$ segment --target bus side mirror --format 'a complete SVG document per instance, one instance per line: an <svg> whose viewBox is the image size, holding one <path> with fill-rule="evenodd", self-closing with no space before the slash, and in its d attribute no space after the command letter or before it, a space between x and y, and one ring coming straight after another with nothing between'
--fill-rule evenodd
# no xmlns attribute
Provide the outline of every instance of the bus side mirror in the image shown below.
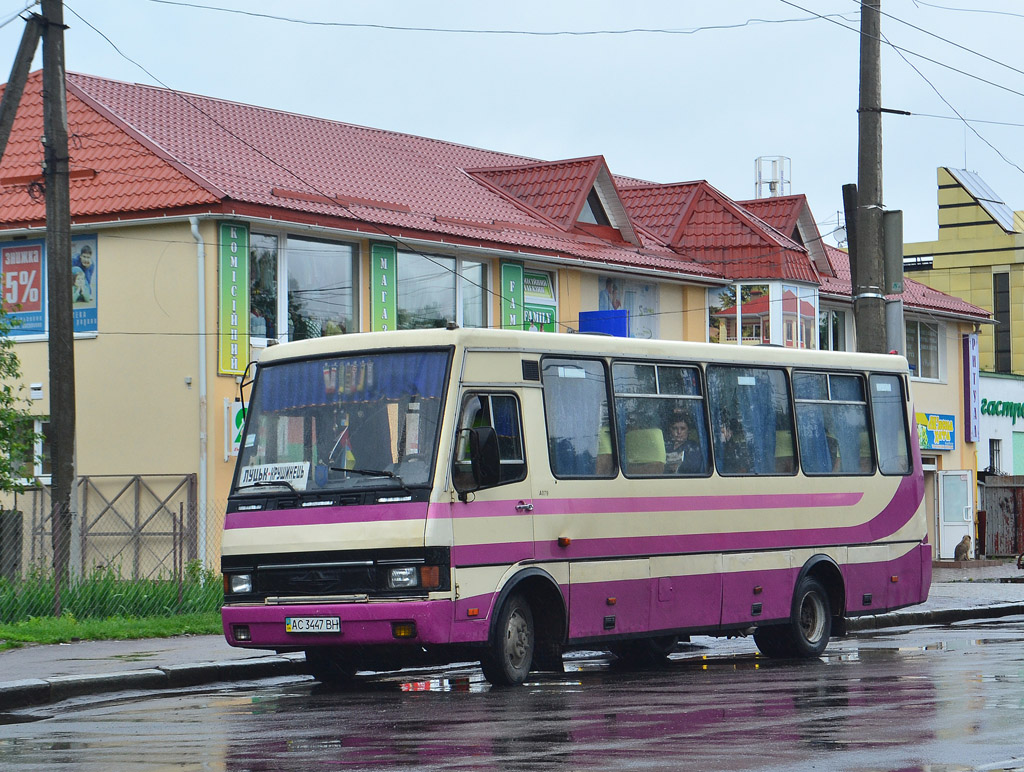
<svg viewBox="0 0 1024 772"><path fill-rule="evenodd" d="M453 474L453 483L461 501L466 501L468 493L498 484L500 480L500 460L497 435L493 427L484 426L461 430L459 434L464 434L468 440L470 474Z"/></svg>

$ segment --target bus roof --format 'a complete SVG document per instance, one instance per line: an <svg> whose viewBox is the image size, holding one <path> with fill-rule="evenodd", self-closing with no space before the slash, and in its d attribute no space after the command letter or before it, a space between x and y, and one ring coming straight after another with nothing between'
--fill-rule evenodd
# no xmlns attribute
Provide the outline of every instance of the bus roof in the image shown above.
<svg viewBox="0 0 1024 772"><path fill-rule="evenodd" d="M604 356L655 359L680 359L698 362L789 365L808 367L898 371L907 372L908 366L905 356L812 350L763 345L737 345L683 341L633 339L602 335L535 332L478 328L429 329L359 333L322 337L271 346L263 350L257 361L263 364L290 359L316 358L371 351L446 347L518 351L524 353Z"/></svg>

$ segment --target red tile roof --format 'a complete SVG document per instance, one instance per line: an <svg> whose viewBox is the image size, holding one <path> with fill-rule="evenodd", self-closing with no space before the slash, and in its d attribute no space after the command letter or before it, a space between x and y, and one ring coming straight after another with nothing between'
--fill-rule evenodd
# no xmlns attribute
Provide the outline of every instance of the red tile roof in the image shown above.
<svg viewBox="0 0 1024 772"><path fill-rule="evenodd" d="M78 219L123 214L138 214L211 204L219 201L217 196L163 159L144 144L127 134L69 90L67 98L71 186L73 214ZM9 142L0 165L0 226L41 225L45 220L45 208L40 186L42 179L42 117L41 72L31 74L20 103Z"/></svg>
<svg viewBox="0 0 1024 772"><path fill-rule="evenodd" d="M701 263L713 266L725 277L733 279L787 279L817 283L817 273L804 247L737 205L706 182L701 181L668 185L642 185L621 187L621 195L632 217L679 252L692 256Z"/></svg>
<svg viewBox="0 0 1024 772"><path fill-rule="evenodd" d="M68 74L72 217L75 222L201 212L270 217L360 231L368 235L405 235L592 262L622 268L644 268L697 277L741 279L792 279L815 283L820 279L804 248L764 221L789 222L794 214L761 208L762 220L704 182L661 185L610 174L603 157L547 162L450 143L85 75ZM42 125L41 72L29 78L0 168L0 230L42 225L45 214L39 187ZM612 218L630 216L615 230L575 222L590 189L595 185L613 205ZM920 306L982 316L986 312L922 287L908 290ZM822 276L823 291L843 294L842 281ZM770 206L785 207L781 198Z"/></svg>
<svg viewBox="0 0 1024 772"><path fill-rule="evenodd" d="M899 296L888 296L894 298L901 297L906 308L971 318L981 321L991 320L990 312L954 296L948 295L905 276L904 281L904 292ZM836 275L832 277L823 277L819 289L820 294L824 297L830 296L849 301L852 296L850 263L849 254L845 251L825 244L828 257Z"/></svg>

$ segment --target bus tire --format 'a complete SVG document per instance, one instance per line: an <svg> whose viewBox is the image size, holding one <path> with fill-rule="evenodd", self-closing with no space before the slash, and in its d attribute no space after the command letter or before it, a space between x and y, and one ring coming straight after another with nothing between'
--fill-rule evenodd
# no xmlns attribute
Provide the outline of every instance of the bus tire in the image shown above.
<svg viewBox="0 0 1024 772"><path fill-rule="evenodd" d="M484 676L493 686L509 686L522 684L526 679L532 667L536 638L533 615L529 604L523 595L517 592L510 595L499 612L488 649L481 661Z"/></svg>
<svg viewBox="0 0 1024 772"><path fill-rule="evenodd" d="M337 649L326 647L305 649L306 666L304 671L311 675L317 680L325 684L338 684L345 683L351 680L358 669L354 662L347 658Z"/></svg>
<svg viewBox="0 0 1024 772"><path fill-rule="evenodd" d="M824 586L816 578L804 577L798 584L794 593L791 619L781 626L758 628L755 632L755 642L762 653L769 657L812 658L818 657L824 652L831 636L832 617L829 596Z"/></svg>

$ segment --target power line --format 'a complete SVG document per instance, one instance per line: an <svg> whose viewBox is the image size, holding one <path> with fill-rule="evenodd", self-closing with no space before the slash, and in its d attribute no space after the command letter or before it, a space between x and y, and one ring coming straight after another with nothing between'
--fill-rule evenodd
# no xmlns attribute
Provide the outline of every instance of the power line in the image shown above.
<svg viewBox="0 0 1024 772"><path fill-rule="evenodd" d="M375 29L389 31L489 35L512 35L541 37L619 35L642 34L689 35L701 32L740 28L757 24L777 24L816 21L820 15L796 19L768 19L754 18L734 24L710 25L682 29L656 28L609 29L599 30L562 30L554 31L532 30L452 28L424 27L365 23L317 21L201 4L183 2L179 0L148 0L153 3L227 13L309 26L362 29ZM847 14L835 13L827 15L846 19Z"/></svg>

